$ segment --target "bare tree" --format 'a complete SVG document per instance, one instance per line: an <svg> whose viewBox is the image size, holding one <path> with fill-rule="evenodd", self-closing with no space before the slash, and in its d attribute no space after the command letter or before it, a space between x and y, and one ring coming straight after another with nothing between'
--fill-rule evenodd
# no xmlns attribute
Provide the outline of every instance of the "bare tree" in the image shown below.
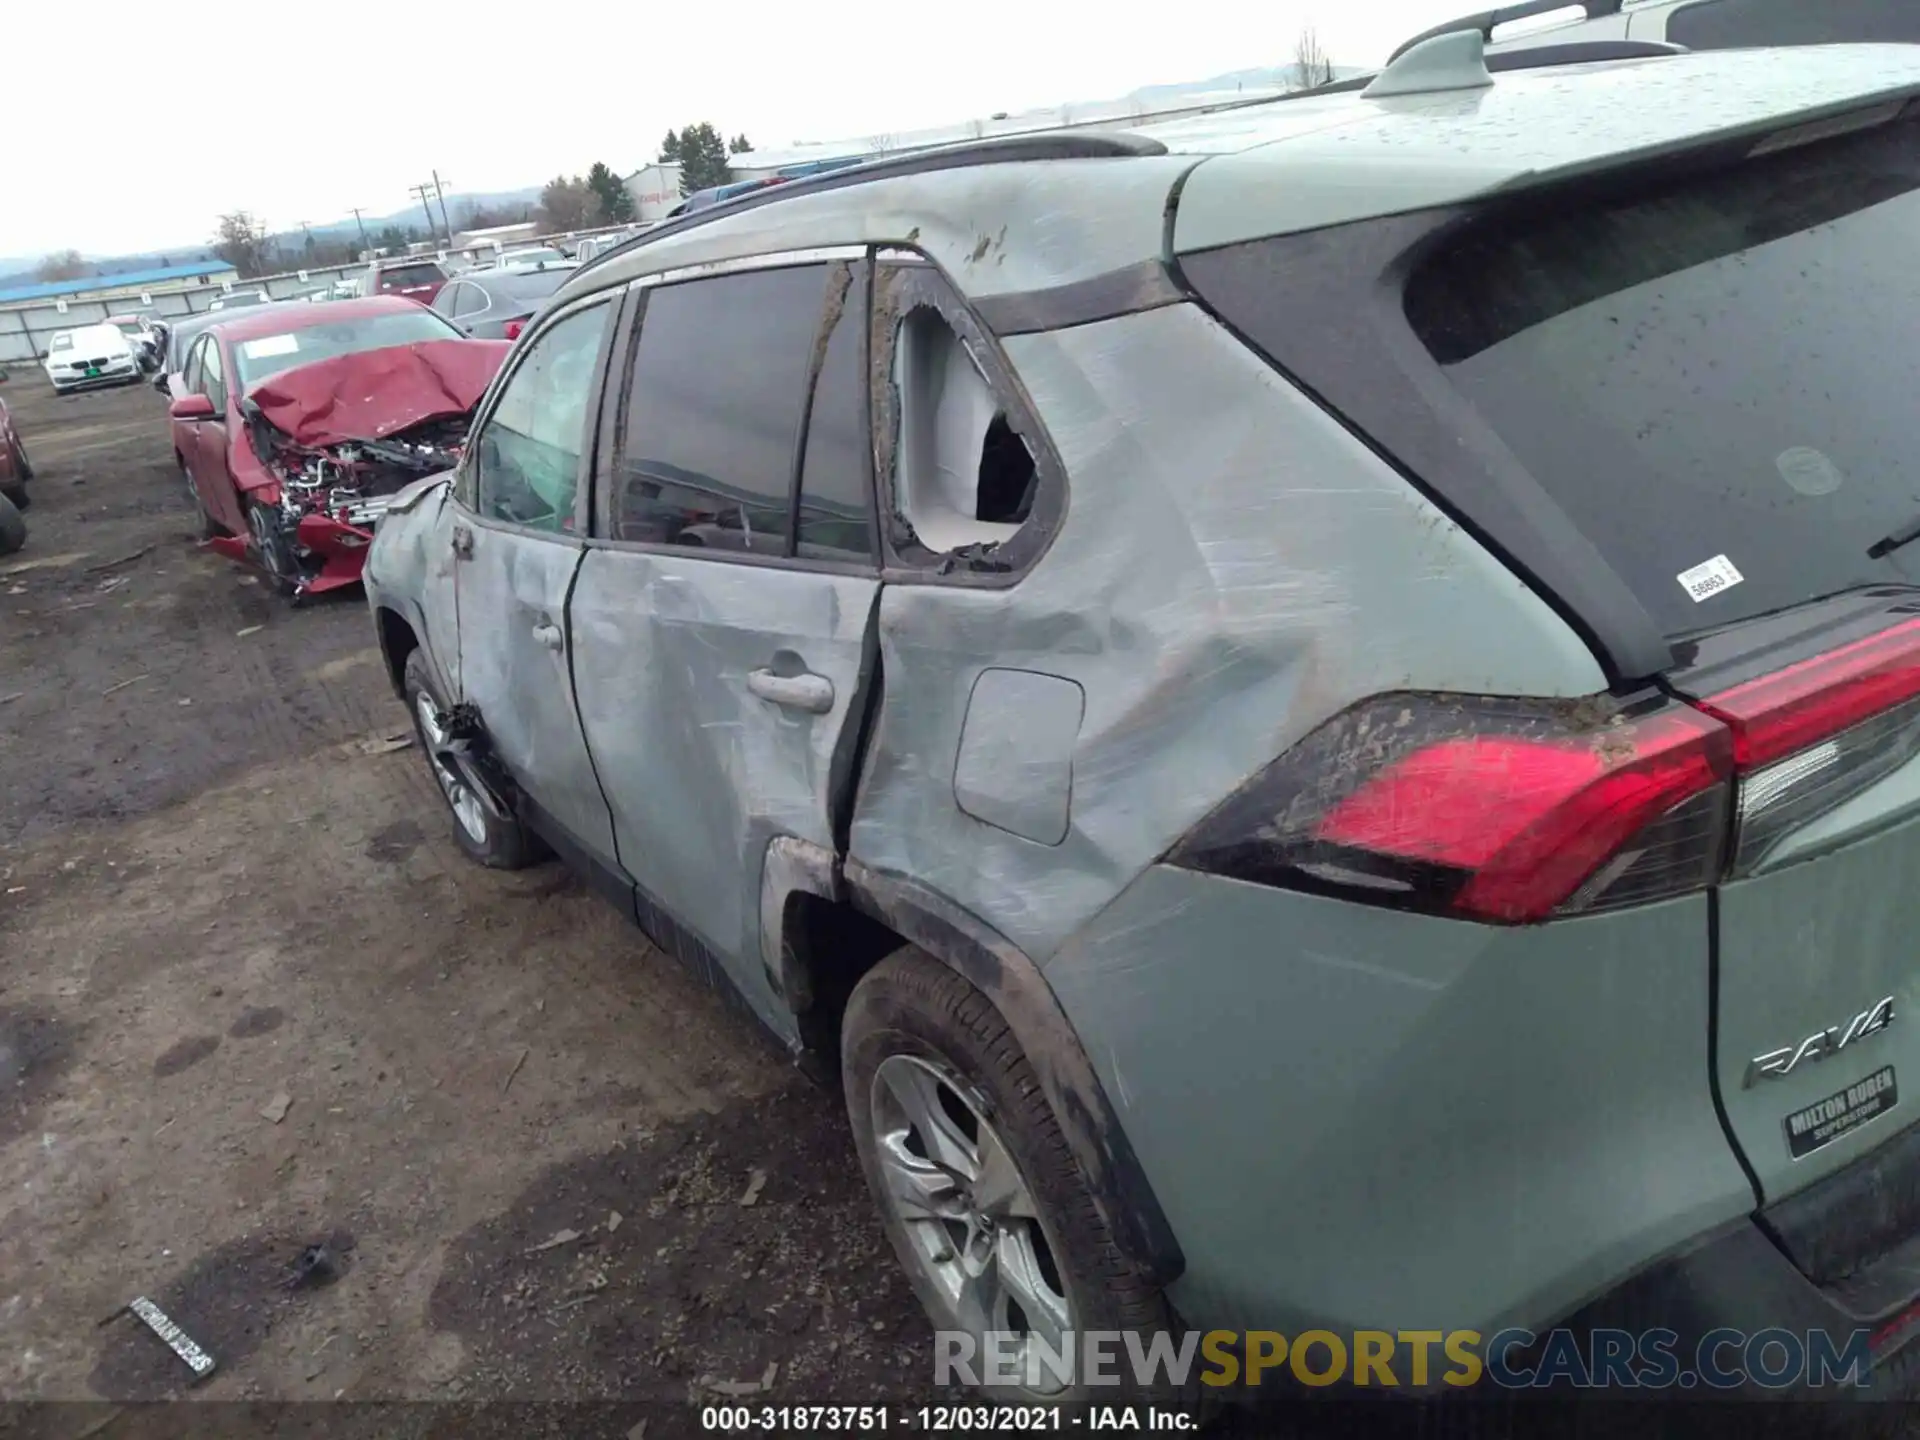
<svg viewBox="0 0 1920 1440"><path fill-rule="evenodd" d="M214 254L234 267L242 278L251 278L264 272L266 245L266 227L246 210L240 210L219 217L212 247Z"/></svg>
<svg viewBox="0 0 1920 1440"><path fill-rule="evenodd" d="M85 276L89 268L78 251L69 249L50 254L41 261L36 271L38 278L45 282L65 281Z"/></svg>
<svg viewBox="0 0 1920 1440"><path fill-rule="evenodd" d="M882 157L891 153L898 146L898 138L896 134L888 132L869 137L868 141L870 153L877 157Z"/></svg>
<svg viewBox="0 0 1920 1440"><path fill-rule="evenodd" d="M1333 66L1313 27L1305 27L1296 39L1290 78L1292 89L1308 89L1332 82L1334 78Z"/></svg>

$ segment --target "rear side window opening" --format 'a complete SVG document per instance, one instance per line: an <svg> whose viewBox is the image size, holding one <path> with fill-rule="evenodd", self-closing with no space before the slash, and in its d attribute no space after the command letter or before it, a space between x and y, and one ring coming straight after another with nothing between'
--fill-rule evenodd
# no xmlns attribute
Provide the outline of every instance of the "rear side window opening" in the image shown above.
<svg viewBox="0 0 1920 1440"><path fill-rule="evenodd" d="M1836 138L1778 148L1711 171L1549 196L1474 224L1417 264L1404 291L1405 318L1452 385L1621 577L1664 632L1674 639L1873 583L1920 583L1920 543L1873 558L1869 550L1920 522L1920 429L1913 420L1920 383L1920 124L1904 117Z"/></svg>
<svg viewBox="0 0 1920 1440"><path fill-rule="evenodd" d="M891 542L898 560L944 573L1010 574L1023 568L1044 548L1064 502L1064 486L1053 460L970 316L931 264L896 258L878 268L875 284L873 350L877 456Z"/></svg>

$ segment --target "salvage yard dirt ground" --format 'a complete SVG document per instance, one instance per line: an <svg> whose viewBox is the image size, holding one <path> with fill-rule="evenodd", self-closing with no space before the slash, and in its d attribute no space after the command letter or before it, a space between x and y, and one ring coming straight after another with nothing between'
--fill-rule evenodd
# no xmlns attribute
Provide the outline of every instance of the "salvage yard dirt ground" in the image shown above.
<svg viewBox="0 0 1920 1440"><path fill-rule="evenodd" d="M0 561L0 1399L121 1403L188 1392L188 1369L121 1306L151 1296L218 1365L193 1396L229 1400L653 1401L657 1434L700 1405L931 1399L932 1340L887 1247L860 1177L838 1097L806 1084L749 1026L554 866L506 877L464 862L384 676L360 595L291 610L246 570L198 549L160 398L144 386L58 399L30 367L15 367L5 396L37 469L27 549ZM99 1409L102 1436L133 1434L143 1413ZM608 1415L604 1434L628 1434L631 1415ZM48 1434L86 1431L69 1410ZM558 1433L601 1433L574 1414ZM326 1247L304 1284L300 1256Z"/></svg>

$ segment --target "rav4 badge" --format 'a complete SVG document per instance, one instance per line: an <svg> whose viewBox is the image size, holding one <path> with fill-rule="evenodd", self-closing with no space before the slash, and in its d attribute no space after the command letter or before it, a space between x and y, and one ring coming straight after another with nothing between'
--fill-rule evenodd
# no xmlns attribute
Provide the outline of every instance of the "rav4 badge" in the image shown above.
<svg viewBox="0 0 1920 1440"><path fill-rule="evenodd" d="M1787 1076L1804 1063L1813 1063L1833 1057L1849 1046L1887 1028L1895 1018L1894 997L1890 995L1856 1016L1846 1026L1831 1028L1811 1035L1797 1045L1776 1050L1749 1060L1742 1088L1751 1088L1764 1079L1779 1079Z"/></svg>

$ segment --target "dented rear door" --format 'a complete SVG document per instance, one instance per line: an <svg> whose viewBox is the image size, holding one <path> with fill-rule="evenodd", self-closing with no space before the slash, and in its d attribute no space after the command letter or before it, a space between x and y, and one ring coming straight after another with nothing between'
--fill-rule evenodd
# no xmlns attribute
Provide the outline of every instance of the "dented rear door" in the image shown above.
<svg viewBox="0 0 1920 1440"><path fill-rule="evenodd" d="M590 545L571 606L580 710L615 820L620 862L640 888L642 923L715 982L726 978L777 1031L793 1025L764 961L759 889L769 843L787 836L833 851L852 784L855 752L871 679L871 625L878 594L863 378L864 263L853 257L822 263L771 264L648 289Z"/></svg>

